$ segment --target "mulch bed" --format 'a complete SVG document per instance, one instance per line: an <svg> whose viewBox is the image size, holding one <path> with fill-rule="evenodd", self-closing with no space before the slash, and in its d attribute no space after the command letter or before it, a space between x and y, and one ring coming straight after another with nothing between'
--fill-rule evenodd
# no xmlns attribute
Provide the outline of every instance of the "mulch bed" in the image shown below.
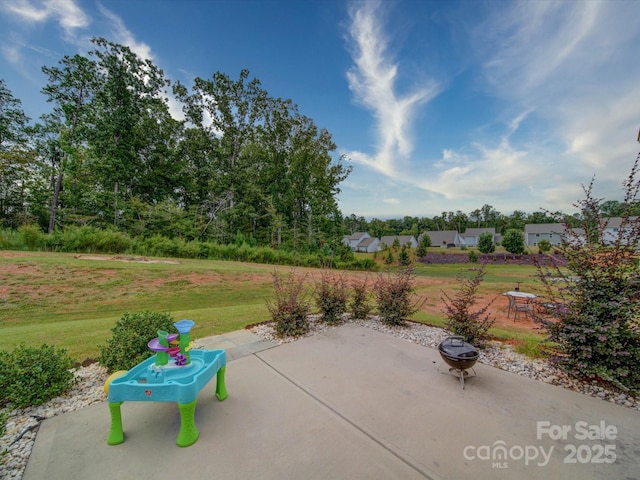
<svg viewBox="0 0 640 480"><path fill-rule="evenodd" d="M494 264L533 265L551 266L558 265L565 265L566 261L563 257L557 254L529 254L517 255L506 253L494 253L492 254L477 254L478 259L477 263ZM470 263L468 253L450 253L444 252L442 253L430 253L418 260L423 263L430 264L459 264Z"/></svg>

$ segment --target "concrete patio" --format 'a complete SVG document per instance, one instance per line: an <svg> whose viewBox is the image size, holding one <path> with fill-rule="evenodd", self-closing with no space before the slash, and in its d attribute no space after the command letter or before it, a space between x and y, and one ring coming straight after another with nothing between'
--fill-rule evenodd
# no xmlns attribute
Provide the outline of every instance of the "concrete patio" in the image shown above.
<svg viewBox="0 0 640 480"><path fill-rule="evenodd" d="M175 444L180 419L175 403L125 402L122 407L125 442L116 446L107 446L110 417L106 402L43 421L24 475L25 480L80 478L85 480L114 478L175 479L216 478L239 479L434 479L559 478L568 479L640 478L640 412L480 364L476 365L477 376L467 380L464 391L458 379L449 374L437 351L350 323L314 336L276 347L244 331L201 341L208 348L227 348L226 380L229 397L222 403L215 398L215 382L211 382L200 394L195 418L201 437L191 447L179 448Z"/></svg>

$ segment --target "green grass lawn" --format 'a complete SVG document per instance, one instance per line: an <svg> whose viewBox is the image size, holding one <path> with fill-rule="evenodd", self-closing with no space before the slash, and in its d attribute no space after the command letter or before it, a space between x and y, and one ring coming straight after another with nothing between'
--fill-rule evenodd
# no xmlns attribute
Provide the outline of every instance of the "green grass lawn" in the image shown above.
<svg viewBox="0 0 640 480"><path fill-rule="evenodd" d="M170 313L176 320L188 318L197 322L191 334L194 339L244 328L245 326L271 320L265 302L273 296L272 272L289 273L290 267L207 260L178 259L155 259L158 263L147 263L82 259L70 254L22 252L0 252L0 349L9 350L19 343L36 346L46 343L66 349L71 357L79 361L98 356L101 344L111 336L111 329L123 313L150 310ZM431 281L417 289L417 293L427 297L433 309L437 308L442 290L455 290L457 272L468 270L469 265L427 265L417 263L416 270L417 278ZM523 266L490 265L481 292L498 294L512 289L516 282L523 282L523 286L536 287L535 268ZM541 337L533 334L526 335L514 329L493 332L496 337L516 339L532 352ZM444 326L444 314L419 312L414 319L437 326ZM310 283L320 274L320 270L296 269L307 275ZM346 276L357 275L375 278L376 273L344 272Z"/></svg>

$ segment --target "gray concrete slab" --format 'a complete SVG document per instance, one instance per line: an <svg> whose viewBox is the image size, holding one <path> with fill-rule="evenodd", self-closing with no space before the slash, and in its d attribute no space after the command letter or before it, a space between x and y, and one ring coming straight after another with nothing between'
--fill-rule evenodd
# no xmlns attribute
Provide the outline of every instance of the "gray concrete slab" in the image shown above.
<svg viewBox="0 0 640 480"><path fill-rule="evenodd" d="M238 358L278 346L275 342L265 340L248 330L245 329L214 336L198 339L197 343L203 348L210 349L222 349L226 350L227 356L227 362Z"/></svg>
<svg viewBox="0 0 640 480"><path fill-rule="evenodd" d="M125 443L108 447L109 414L106 402L44 421L24 476L24 480L76 478L91 480L115 478L191 479L196 478L332 479L491 478L640 478L640 412L625 408L479 364L476 377L468 380L465 389L445 370L437 351L354 325L346 325L312 337L238 358L227 365L228 399L221 403L214 398L215 381L201 392L195 417L201 438L188 449L175 446L179 420L176 404L125 402L122 407ZM607 428L610 440L577 439L585 428L580 424ZM554 440L545 432L538 438L538 422L546 422L551 431L566 425L570 428L565 438ZM598 463L614 454L615 463ZM541 449L551 453L545 463ZM490 458L504 451L504 458Z"/></svg>

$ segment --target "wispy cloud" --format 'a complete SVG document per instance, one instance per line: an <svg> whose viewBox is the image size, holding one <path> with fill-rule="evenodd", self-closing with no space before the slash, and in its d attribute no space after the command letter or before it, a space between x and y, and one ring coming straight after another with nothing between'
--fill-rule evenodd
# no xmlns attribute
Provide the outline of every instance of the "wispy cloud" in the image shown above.
<svg viewBox="0 0 640 480"><path fill-rule="evenodd" d="M635 134L638 127L637 106L640 102L640 71L633 46L640 38L640 29L635 20L640 14L638 2L613 2L593 0L588 2L549 1L545 2L511 2L493 10L469 37L469 44L474 46L488 95L506 102L505 110L521 111L505 122L500 140L484 137L458 150L448 149L420 183L421 187L439 193L448 199L481 198L500 198L507 204L516 204L523 196L545 208L568 208L582 196L581 184L589 181L593 174L605 197L616 198L620 191L619 186L636 154Z"/></svg>
<svg viewBox="0 0 640 480"><path fill-rule="evenodd" d="M493 94L532 111L548 125L548 130L565 148L554 152L558 162L562 162L568 172L596 173L607 179L620 175L620 170L610 166L634 160L628 155L635 150L633 131L637 131L637 106L640 99L640 66L637 61L637 46L640 36L637 19L640 14L640 4L636 2L592 0L588 2L551 1L547 2L514 2L496 12L476 30L473 40L474 45L485 45L479 51L484 73Z"/></svg>
<svg viewBox="0 0 640 480"><path fill-rule="evenodd" d="M40 23L52 20L56 21L64 32L65 37L68 41L74 39L76 30L80 28L85 28L91 23L91 19L77 4L75 0L47 0L41 1L19 0L6 0L1 4L1 8L7 13L28 24Z"/></svg>
<svg viewBox="0 0 640 480"><path fill-rule="evenodd" d="M414 146L411 136L412 122L418 108L433 98L438 92L438 86L435 81L422 85L405 94L398 94L396 90L396 81L398 77L398 66L387 52L387 38L380 21L382 7L379 2L365 2L355 5L350 12L350 22L348 33L354 64L347 74L348 83L356 101L372 112L375 121L376 143L376 152L372 155L361 152L348 152L347 154L353 161L365 164L387 176L397 178L400 174L401 165L411 156Z"/></svg>
<svg viewBox="0 0 640 480"><path fill-rule="evenodd" d="M110 22L111 32L109 39L117 43L128 46L130 49L140 57L144 59L155 60L151 47L144 42L136 40L135 36L127 27L122 19L111 11L98 2L98 7L101 14Z"/></svg>

